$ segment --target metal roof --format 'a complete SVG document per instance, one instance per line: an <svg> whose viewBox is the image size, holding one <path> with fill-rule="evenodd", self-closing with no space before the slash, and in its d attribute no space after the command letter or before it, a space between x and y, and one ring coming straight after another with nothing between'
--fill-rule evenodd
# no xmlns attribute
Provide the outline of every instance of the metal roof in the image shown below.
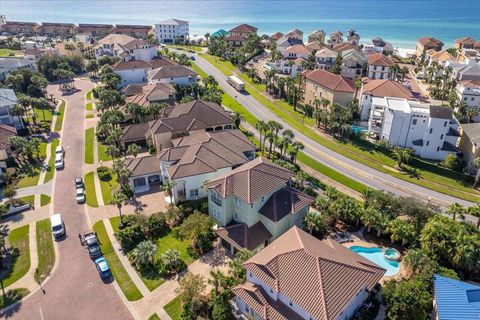
<svg viewBox="0 0 480 320"><path fill-rule="evenodd" d="M456 320L460 319L465 320L478 320L480 317L480 286L446 277L434 275L435 300L436 302L438 315L437 319L442 320Z"/></svg>

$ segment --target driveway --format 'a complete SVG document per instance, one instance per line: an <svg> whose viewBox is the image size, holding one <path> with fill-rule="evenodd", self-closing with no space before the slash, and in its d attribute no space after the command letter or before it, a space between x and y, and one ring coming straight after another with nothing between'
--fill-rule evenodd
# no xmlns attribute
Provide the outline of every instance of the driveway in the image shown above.
<svg viewBox="0 0 480 320"><path fill-rule="evenodd" d="M50 278L43 286L45 294L40 290L36 291L33 295L24 300L11 316L16 319L27 319L31 320L40 319L129 319L133 318L117 292L113 283L104 283L100 278L93 263L90 259L86 250L79 244L78 233L86 231L90 228L87 222L84 206L76 203L74 195L74 178L83 175L85 106L84 94L94 86L87 80L76 80L75 84L81 91L69 96L62 97L58 91L58 85L52 85L48 87L48 93L67 100L67 105L61 138L61 143L66 151L65 168L57 172L54 184L53 195L53 211L61 213L65 223L67 234L66 238L57 242L59 257L58 263Z"/></svg>
<svg viewBox="0 0 480 320"><path fill-rule="evenodd" d="M376 170L337 153L304 135L280 119L266 107L250 95L240 93L231 86L226 83L224 74L206 60L196 54L196 62L199 67L208 74L213 76L218 82L220 86L225 92L233 97L257 118L265 121L274 120L282 124L284 128L292 130L298 140L302 141L305 145L304 153L313 158L317 161L340 172L353 179L373 188L387 191L400 196L410 196L434 203L441 206L446 207L452 203L457 202L465 206L472 206L471 202L463 200L428 189L402 180Z"/></svg>

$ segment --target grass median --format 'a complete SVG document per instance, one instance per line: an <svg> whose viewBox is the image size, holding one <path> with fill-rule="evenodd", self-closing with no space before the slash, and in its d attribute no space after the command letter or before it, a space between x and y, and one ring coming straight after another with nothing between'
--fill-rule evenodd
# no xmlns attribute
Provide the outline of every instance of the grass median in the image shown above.
<svg viewBox="0 0 480 320"><path fill-rule="evenodd" d="M118 185L117 179L117 175L112 172L111 173L111 179L108 181L102 181L100 178L101 191L103 199L105 205L110 204L113 198L113 191L117 189Z"/></svg>
<svg viewBox="0 0 480 320"><path fill-rule="evenodd" d="M38 256L38 266L37 268L38 272L35 272L35 281L39 283L48 277L53 268L55 261L55 253L51 230L51 226L49 218L36 222L36 236Z"/></svg>
<svg viewBox="0 0 480 320"><path fill-rule="evenodd" d="M86 97L87 100L92 100L93 96L93 90L91 90L87 92Z"/></svg>
<svg viewBox="0 0 480 320"><path fill-rule="evenodd" d="M50 146L50 157L48 162L48 166L47 170L45 174L44 183L46 183L53 179L56 170L54 165L55 157L55 150L58 145L59 145L59 139L55 139L51 141Z"/></svg>
<svg viewBox="0 0 480 320"><path fill-rule="evenodd" d="M106 152L106 146L103 144L99 142L98 143L98 160L103 162L112 160L112 159Z"/></svg>
<svg viewBox="0 0 480 320"><path fill-rule="evenodd" d="M100 243L103 254L106 259L107 260L113 275L118 284L128 301L135 301L144 297L133 282L123 266L119 258L113 248L105 228L103 221L98 221L93 227L93 228L97 235Z"/></svg>
<svg viewBox="0 0 480 320"><path fill-rule="evenodd" d="M23 288L20 288L16 289L12 289L7 291L5 295L1 295L0 298L0 309L3 309L19 301L30 293L29 289Z"/></svg>
<svg viewBox="0 0 480 320"><path fill-rule="evenodd" d="M446 194L469 201L476 201L480 200L480 193L471 188L471 182L463 175L447 169L442 168L435 164L416 157L412 162L412 167L419 169L420 177L415 177L403 172L399 172L395 170L396 164L395 160L379 150L375 145L365 141L341 141L321 135L311 128L315 121L312 119L303 119L302 114L295 110L284 101L276 99L269 99L263 93L265 89L265 85L251 82L253 81L245 74L237 70L230 62L222 61L218 58L207 54L200 55L226 75L231 75L233 71L246 82L246 89L252 97L253 97L281 119L300 132L319 143L332 150L344 156L382 172L403 180Z"/></svg>
<svg viewBox="0 0 480 320"><path fill-rule="evenodd" d="M174 299L164 306L164 309L168 315L169 315L172 320L176 320L180 319L180 316L182 312L182 306L181 301L179 297L174 298Z"/></svg>
<svg viewBox="0 0 480 320"><path fill-rule="evenodd" d="M14 229L10 231L8 236L9 250L10 254L4 262L7 271L2 275L3 286L7 287L22 278L28 271L30 267L30 258L29 235L29 225L26 225L19 228Z"/></svg>
<svg viewBox="0 0 480 320"><path fill-rule="evenodd" d="M93 126L92 128L85 129L85 163L88 164L93 164L94 162L94 144L95 134Z"/></svg>
<svg viewBox="0 0 480 320"><path fill-rule="evenodd" d="M84 179L86 198L86 202L88 206L94 207L98 207L98 203L97 201L95 185L94 180L94 172L90 172L85 175Z"/></svg>
<svg viewBox="0 0 480 320"><path fill-rule="evenodd" d="M61 131L63 124L64 117L65 113L66 103L63 99L60 105L56 114L57 114L54 131L57 132Z"/></svg>

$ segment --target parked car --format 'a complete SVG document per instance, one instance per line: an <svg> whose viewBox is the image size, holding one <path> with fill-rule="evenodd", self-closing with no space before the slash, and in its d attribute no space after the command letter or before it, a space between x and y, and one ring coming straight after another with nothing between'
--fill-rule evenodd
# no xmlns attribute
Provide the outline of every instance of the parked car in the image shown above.
<svg viewBox="0 0 480 320"><path fill-rule="evenodd" d="M63 154L56 154L55 157L55 168L58 169L62 169L64 167L64 163Z"/></svg>
<svg viewBox="0 0 480 320"><path fill-rule="evenodd" d="M93 231L89 231L84 233L83 238L83 243L86 247L88 251L91 258L95 259L99 257L103 255L102 254L100 246L97 238L94 232Z"/></svg>
<svg viewBox="0 0 480 320"><path fill-rule="evenodd" d="M194 61L195 60L197 59L193 56L190 56L190 59Z"/></svg>
<svg viewBox="0 0 480 320"><path fill-rule="evenodd" d="M63 147L59 145L59 146L56 147L55 152L56 155L61 154L62 156L64 155L64 151Z"/></svg>
<svg viewBox="0 0 480 320"><path fill-rule="evenodd" d="M7 212L3 215L9 215L18 213L32 209L33 209L33 206L29 203L24 203L22 204L11 204L8 208Z"/></svg>
<svg viewBox="0 0 480 320"><path fill-rule="evenodd" d="M85 193L83 188L77 188L76 191L76 199L77 203L81 203L85 202Z"/></svg>
<svg viewBox="0 0 480 320"><path fill-rule="evenodd" d="M52 232L55 238L61 237L61 236L65 235L65 226L62 218L60 213L56 213L58 214L55 214L50 217L51 227Z"/></svg>
<svg viewBox="0 0 480 320"><path fill-rule="evenodd" d="M108 264L105 258L103 256L95 260L95 264L101 278L103 279L108 278L111 276L111 272Z"/></svg>
<svg viewBox="0 0 480 320"><path fill-rule="evenodd" d="M80 188L84 188L84 183L82 178L81 177L77 177L75 180L75 187L76 189Z"/></svg>

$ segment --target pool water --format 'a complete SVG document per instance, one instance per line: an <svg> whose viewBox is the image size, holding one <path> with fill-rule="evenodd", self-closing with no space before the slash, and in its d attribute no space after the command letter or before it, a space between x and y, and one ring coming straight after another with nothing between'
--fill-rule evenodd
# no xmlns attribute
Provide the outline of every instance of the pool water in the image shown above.
<svg viewBox="0 0 480 320"><path fill-rule="evenodd" d="M391 261L385 258L384 255L383 249L378 247L368 248L360 246L353 246L349 249L357 253L363 257L371 261L382 268L386 269L385 276L393 276L397 274L400 270L399 263L396 261Z"/></svg>

